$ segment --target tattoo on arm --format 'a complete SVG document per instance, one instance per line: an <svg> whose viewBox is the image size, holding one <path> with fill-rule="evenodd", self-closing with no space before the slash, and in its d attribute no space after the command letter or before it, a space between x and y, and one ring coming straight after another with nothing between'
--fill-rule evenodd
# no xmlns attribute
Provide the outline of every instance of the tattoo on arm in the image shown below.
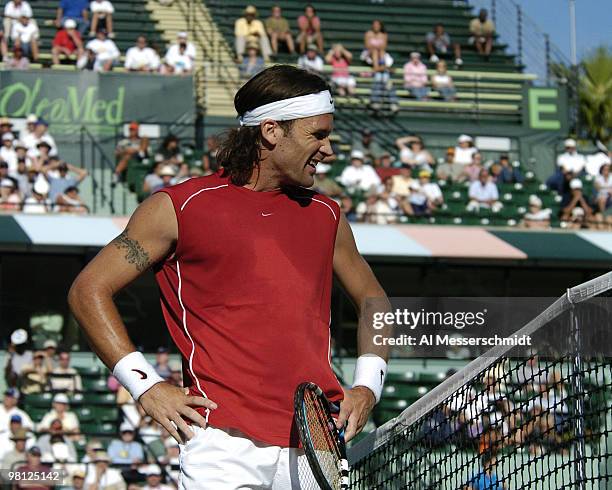
<svg viewBox="0 0 612 490"><path fill-rule="evenodd" d="M138 241L128 237L128 227L122 233L113 240L115 246L119 249L124 249L126 252L125 258L128 263L134 264L139 272L143 272L150 267L151 263L148 253L144 249Z"/></svg>

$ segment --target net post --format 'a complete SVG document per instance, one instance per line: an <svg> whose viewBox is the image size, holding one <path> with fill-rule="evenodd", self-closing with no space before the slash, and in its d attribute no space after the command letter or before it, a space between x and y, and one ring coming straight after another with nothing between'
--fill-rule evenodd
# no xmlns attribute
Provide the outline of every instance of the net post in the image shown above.
<svg viewBox="0 0 612 490"><path fill-rule="evenodd" d="M570 341L574 351L574 358L572 364L572 381L571 383L573 394L575 421L575 435L573 444L575 456L574 461L574 479L575 477L574 487L578 490L585 490L586 486L586 455L584 425L585 420L584 407L584 385L583 381L584 373L583 359L582 358L581 325L576 310L576 305L572 300L570 288L567 291L567 298L570 304L570 314L571 328Z"/></svg>

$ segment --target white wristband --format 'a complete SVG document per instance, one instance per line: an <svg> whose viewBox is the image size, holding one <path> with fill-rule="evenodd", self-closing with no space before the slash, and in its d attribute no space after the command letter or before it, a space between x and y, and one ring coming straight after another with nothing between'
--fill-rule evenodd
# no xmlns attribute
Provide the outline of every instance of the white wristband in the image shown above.
<svg viewBox="0 0 612 490"><path fill-rule="evenodd" d="M387 370L387 363L379 356L372 354L366 354L361 356L357 359L354 376L353 387L360 386L364 386L368 388L374 393L377 404L380 400Z"/></svg>
<svg viewBox="0 0 612 490"><path fill-rule="evenodd" d="M165 380L155 371L153 366L147 361L142 353L135 351L123 357L118 361L113 369L113 374L118 380L130 393L134 400L138 400L141 395L154 385Z"/></svg>

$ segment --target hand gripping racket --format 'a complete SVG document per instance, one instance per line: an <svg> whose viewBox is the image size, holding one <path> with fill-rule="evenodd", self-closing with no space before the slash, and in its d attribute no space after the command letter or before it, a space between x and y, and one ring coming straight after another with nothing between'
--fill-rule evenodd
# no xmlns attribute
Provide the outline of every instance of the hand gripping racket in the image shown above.
<svg viewBox="0 0 612 490"><path fill-rule="evenodd" d="M331 415L331 405L321 390L316 384L310 382L300 384L296 390L294 398L295 417L300 439L311 471L298 469L301 487L306 490L314 489L331 490L348 490L348 463L344 438L344 430L338 431Z"/></svg>

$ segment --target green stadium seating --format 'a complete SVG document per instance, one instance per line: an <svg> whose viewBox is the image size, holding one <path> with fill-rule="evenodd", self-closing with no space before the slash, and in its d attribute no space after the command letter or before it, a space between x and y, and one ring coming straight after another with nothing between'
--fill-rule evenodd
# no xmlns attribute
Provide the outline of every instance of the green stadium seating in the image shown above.
<svg viewBox="0 0 612 490"><path fill-rule="evenodd" d="M83 393L83 400L84 404L91 405L116 405L116 399L114 393Z"/></svg>
<svg viewBox="0 0 612 490"><path fill-rule="evenodd" d="M105 377L95 377L83 377L82 382L83 390L86 391L103 392L108 391L107 385L107 381Z"/></svg>

